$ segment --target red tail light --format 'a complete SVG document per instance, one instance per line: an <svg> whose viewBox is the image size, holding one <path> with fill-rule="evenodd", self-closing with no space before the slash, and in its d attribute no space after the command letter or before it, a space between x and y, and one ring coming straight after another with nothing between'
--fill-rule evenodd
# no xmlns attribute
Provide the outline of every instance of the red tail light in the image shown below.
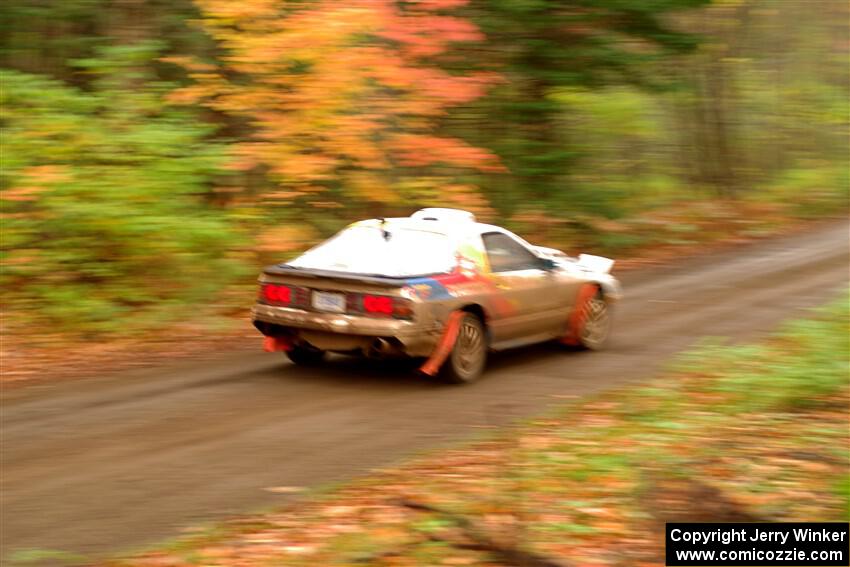
<svg viewBox="0 0 850 567"><path fill-rule="evenodd" d="M413 309L412 302L408 299L390 296L380 296L364 294L361 300L362 310L365 314L375 316L389 316L400 319L410 319L413 315Z"/></svg>
<svg viewBox="0 0 850 567"><path fill-rule="evenodd" d="M366 313L392 315L393 313L393 302L391 297L383 296L363 295L363 307Z"/></svg>
<svg viewBox="0 0 850 567"><path fill-rule="evenodd" d="M265 284L263 287L263 296L265 300L270 303L276 303L278 304L283 303L287 304L291 302L291 289L287 286L271 284Z"/></svg>

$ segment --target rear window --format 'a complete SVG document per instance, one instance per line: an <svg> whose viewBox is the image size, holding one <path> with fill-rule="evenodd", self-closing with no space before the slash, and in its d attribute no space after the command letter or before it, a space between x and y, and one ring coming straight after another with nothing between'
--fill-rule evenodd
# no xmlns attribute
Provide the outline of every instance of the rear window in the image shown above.
<svg viewBox="0 0 850 567"><path fill-rule="evenodd" d="M451 271L455 263L455 250L451 240L444 234L406 228L387 227L389 235L386 239L382 230L374 226L355 226L345 230L290 262L290 266L387 277L406 277Z"/></svg>

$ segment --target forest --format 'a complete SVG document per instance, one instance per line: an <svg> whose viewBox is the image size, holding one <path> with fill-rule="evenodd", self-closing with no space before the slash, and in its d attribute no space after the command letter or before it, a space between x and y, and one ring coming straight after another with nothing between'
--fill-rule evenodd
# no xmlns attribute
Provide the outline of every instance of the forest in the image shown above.
<svg viewBox="0 0 850 567"><path fill-rule="evenodd" d="M140 332L197 314L197 306L242 309L251 304L253 280L260 265L285 259L359 218L408 214L422 206L459 207L514 230L536 243L625 257L658 246L695 247L733 231L752 237L783 223L846 212L848 199L848 103L850 96L848 4L840 0L324 0L6 0L0 14L2 161L0 206L4 333L64 332L87 338Z"/></svg>

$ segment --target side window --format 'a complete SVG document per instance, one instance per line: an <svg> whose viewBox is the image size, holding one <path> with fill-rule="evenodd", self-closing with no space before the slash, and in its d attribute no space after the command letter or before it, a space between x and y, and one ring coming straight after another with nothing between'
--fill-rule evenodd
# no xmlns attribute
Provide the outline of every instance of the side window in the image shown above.
<svg viewBox="0 0 850 567"><path fill-rule="evenodd" d="M492 272L503 272L537 268L541 266L539 258L513 239L501 233L483 233L482 238L487 253Z"/></svg>

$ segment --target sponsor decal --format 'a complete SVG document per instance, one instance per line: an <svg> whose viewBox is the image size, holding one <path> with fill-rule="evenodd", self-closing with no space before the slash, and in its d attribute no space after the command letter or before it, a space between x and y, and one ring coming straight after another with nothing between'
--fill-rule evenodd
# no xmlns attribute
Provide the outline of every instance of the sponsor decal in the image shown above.
<svg viewBox="0 0 850 567"><path fill-rule="evenodd" d="M517 309L513 302L507 300L503 295L504 291L495 285L495 281L484 271L485 264L482 253L471 246L464 246L457 255L455 269L450 273L431 277L410 279L406 281L407 286L421 299L435 301L452 298L459 298L475 295L484 295L490 307L501 317L515 313Z"/></svg>
<svg viewBox="0 0 850 567"><path fill-rule="evenodd" d="M444 285L436 278L418 278L407 280L406 283L420 299L428 300L429 299L435 300L446 299L452 297Z"/></svg>

